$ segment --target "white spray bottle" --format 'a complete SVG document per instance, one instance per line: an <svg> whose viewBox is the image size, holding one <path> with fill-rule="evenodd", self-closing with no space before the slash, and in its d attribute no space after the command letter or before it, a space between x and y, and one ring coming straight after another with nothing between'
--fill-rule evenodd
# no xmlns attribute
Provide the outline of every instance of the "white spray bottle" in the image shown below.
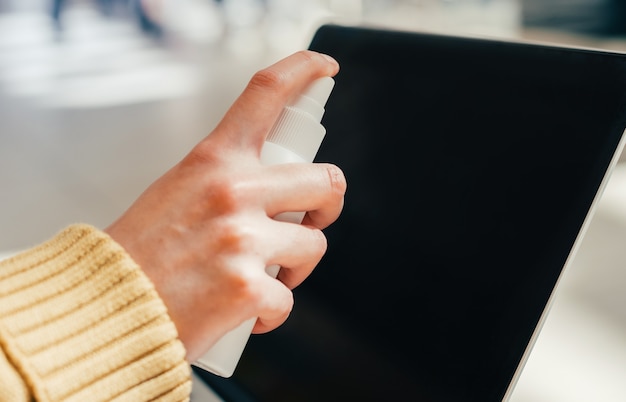
<svg viewBox="0 0 626 402"><path fill-rule="evenodd" d="M285 107L274 126L268 135L261 153L261 162L267 165L285 163L312 162L327 131L320 123L324 112L324 106L334 86L334 80L330 77L323 77L315 81L291 104ZM193 364L214 374L224 377L232 376L242 354L256 320L253 318L245 322L224 336L206 353ZM305 212L289 212L278 215L276 219L288 222L301 223ZM277 277L280 266L271 266L266 268L267 274Z"/></svg>

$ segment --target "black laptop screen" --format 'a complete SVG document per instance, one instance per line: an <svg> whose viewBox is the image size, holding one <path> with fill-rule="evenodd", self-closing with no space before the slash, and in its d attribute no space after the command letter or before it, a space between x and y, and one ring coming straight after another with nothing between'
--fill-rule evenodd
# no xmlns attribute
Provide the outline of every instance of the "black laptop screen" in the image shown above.
<svg viewBox="0 0 626 402"><path fill-rule="evenodd" d="M497 402L504 397L619 145L626 123L626 58L619 54L497 41L328 25L318 30L309 48L334 55L342 66L322 120L328 132L316 160L335 163L343 169L348 181L345 208L339 220L325 231L330 248L312 276L295 291L295 309L286 323L273 333L252 336L234 376L226 381L201 373L227 400L256 401L352 401Z"/></svg>

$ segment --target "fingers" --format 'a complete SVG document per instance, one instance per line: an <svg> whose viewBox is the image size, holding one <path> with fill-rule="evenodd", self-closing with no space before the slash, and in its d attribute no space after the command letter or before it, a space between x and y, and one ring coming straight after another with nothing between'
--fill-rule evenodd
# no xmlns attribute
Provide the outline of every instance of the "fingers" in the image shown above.
<svg viewBox="0 0 626 402"><path fill-rule="evenodd" d="M305 211L308 211L304 217L302 224L309 225L322 229L324 229L337 220L344 206L344 198L347 187L346 179L343 173L337 166L331 165L322 165L327 167L328 179L328 186L330 197L330 203L325 205L321 208L306 208Z"/></svg>
<svg viewBox="0 0 626 402"><path fill-rule="evenodd" d="M233 250L241 250L245 247L247 257L243 258L237 254L231 255L231 264L235 272L241 275L242 280L236 283L249 283L244 288L249 294L245 297L255 301L259 306L260 311L276 309L281 311L285 308L283 291L295 288L308 277L324 255L327 249L327 239L320 229L295 223L274 220L260 214L255 217L250 214L246 219L245 229L241 229L244 225L234 222L228 223L234 227L230 229L225 227L220 233L228 233L228 242L235 244L228 247ZM280 268L276 279L266 273L267 268ZM271 289L277 284L285 289L280 292Z"/></svg>
<svg viewBox="0 0 626 402"><path fill-rule="evenodd" d="M263 191L265 199L267 213L271 218L283 212L302 211L309 211L305 217L302 223L324 229L338 218L343 207L343 200L347 186L345 177L340 168L334 165L325 163L315 164L299 164L268 165L267 170L271 172L272 180L268 182Z"/></svg>
<svg viewBox="0 0 626 402"><path fill-rule="evenodd" d="M258 154L267 135L283 108L292 97L299 93L309 84L316 79L325 76L334 76L338 71L339 67L336 61L330 57L316 52L306 50L295 53L256 73L252 78L243 92L231 107L211 136L244 150L249 150Z"/></svg>
<svg viewBox="0 0 626 402"><path fill-rule="evenodd" d="M276 246L273 253L268 259L268 265L278 265L281 267L277 277L287 288L293 289L299 285L308 277L324 255L327 249L327 240L321 230L315 228L294 224L274 221L276 225L282 225L281 229L276 231L279 238L275 239Z"/></svg>
<svg viewBox="0 0 626 402"><path fill-rule="evenodd" d="M293 308L294 302L293 293L285 284L262 271L257 271L257 275L246 275L251 284L246 287L251 293L246 296L251 301L251 305L255 306L253 315L245 319L257 317L252 333L263 333L274 329L281 325L288 317Z"/></svg>
<svg viewBox="0 0 626 402"><path fill-rule="evenodd" d="M280 326L285 322L293 308L294 302L292 290L296 286L288 286L284 283L291 281L284 279L286 275L294 272L302 274L303 271L281 268L279 275L278 280L268 275L264 275L262 286L254 287L257 289L263 289L263 293L259 295L260 297L256 305L260 307L253 333L262 333L270 331ZM308 270L306 275L310 274L310 270ZM302 278L298 281L300 282L305 278Z"/></svg>
<svg viewBox="0 0 626 402"><path fill-rule="evenodd" d="M295 223L274 220L262 215L250 216L246 218L245 226L237 222L229 222L234 228L228 229L225 225L222 234L215 234L226 239L219 239L220 245L229 241L229 249L234 251L231 256L236 271L241 269L240 276L248 283L244 272L248 272L257 281L259 275L270 277L266 272L266 267L280 266L277 279L289 289L295 288L312 272L327 250L327 239L320 229ZM249 260L243 259L237 254L237 250L244 250ZM256 261L253 266L248 261Z"/></svg>
<svg viewBox="0 0 626 402"><path fill-rule="evenodd" d="M283 324L287 319L290 313L288 312L271 318L258 318L254 327L252 333L256 334L260 334L268 332L273 330L277 328Z"/></svg>

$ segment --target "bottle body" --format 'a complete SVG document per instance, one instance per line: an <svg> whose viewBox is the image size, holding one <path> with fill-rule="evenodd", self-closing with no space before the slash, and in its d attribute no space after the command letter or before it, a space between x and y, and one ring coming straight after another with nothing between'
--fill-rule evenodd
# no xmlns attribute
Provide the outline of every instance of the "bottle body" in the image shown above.
<svg viewBox="0 0 626 402"><path fill-rule="evenodd" d="M231 377L244 350L256 321L256 317L247 320L225 335L206 353L193 364L199 367L223 377ZM306 162L302 157L281 146L271 142L266 141L262 149L261 158L261 162L266 165L284 163L299 163ZM276 219L283 221L295 223L301 223L304 213L302 212L288 212L278 215ZM266 272L270 275L275 278L278 274L280 267L277 265L266 267Z"/></svg>
<svg viewBox="0 0 626 402"><path fill-rule="evenodd" d="M269 134L261 150L260 160L262 164L268 165L290 163L303 163L312 162L325 135L325 129L320 123L324 110L324 106L334 85L334 80L330 77L324 77L315 81L296 99L294 103L286 106L283 110ZM236 328L225 335L208 351L193 364L214 374L224 377L232 376L249 338L257 318L253 318L246 321ZM273 218L282 221L296 223L301 223L305 213L296 211L283 213ZM265 271L275 279L280 269L280 266L268 266Z"/></svg>

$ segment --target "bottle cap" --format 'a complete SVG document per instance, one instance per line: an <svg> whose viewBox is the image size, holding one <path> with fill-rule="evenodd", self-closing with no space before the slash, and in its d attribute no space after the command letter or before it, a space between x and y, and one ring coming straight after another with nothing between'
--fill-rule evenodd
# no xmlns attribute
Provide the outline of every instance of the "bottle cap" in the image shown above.
<svg viewBox="0 0 626 402"><path fill-rule="evenodd" d="M284 108L276 123L265 140L281 146L297 154L307 161L313 161L327 130L319 123L324 113L324 107L334 86L334 79L330 77L324 77L316 80L310 85L289 105Z"/></svg>

